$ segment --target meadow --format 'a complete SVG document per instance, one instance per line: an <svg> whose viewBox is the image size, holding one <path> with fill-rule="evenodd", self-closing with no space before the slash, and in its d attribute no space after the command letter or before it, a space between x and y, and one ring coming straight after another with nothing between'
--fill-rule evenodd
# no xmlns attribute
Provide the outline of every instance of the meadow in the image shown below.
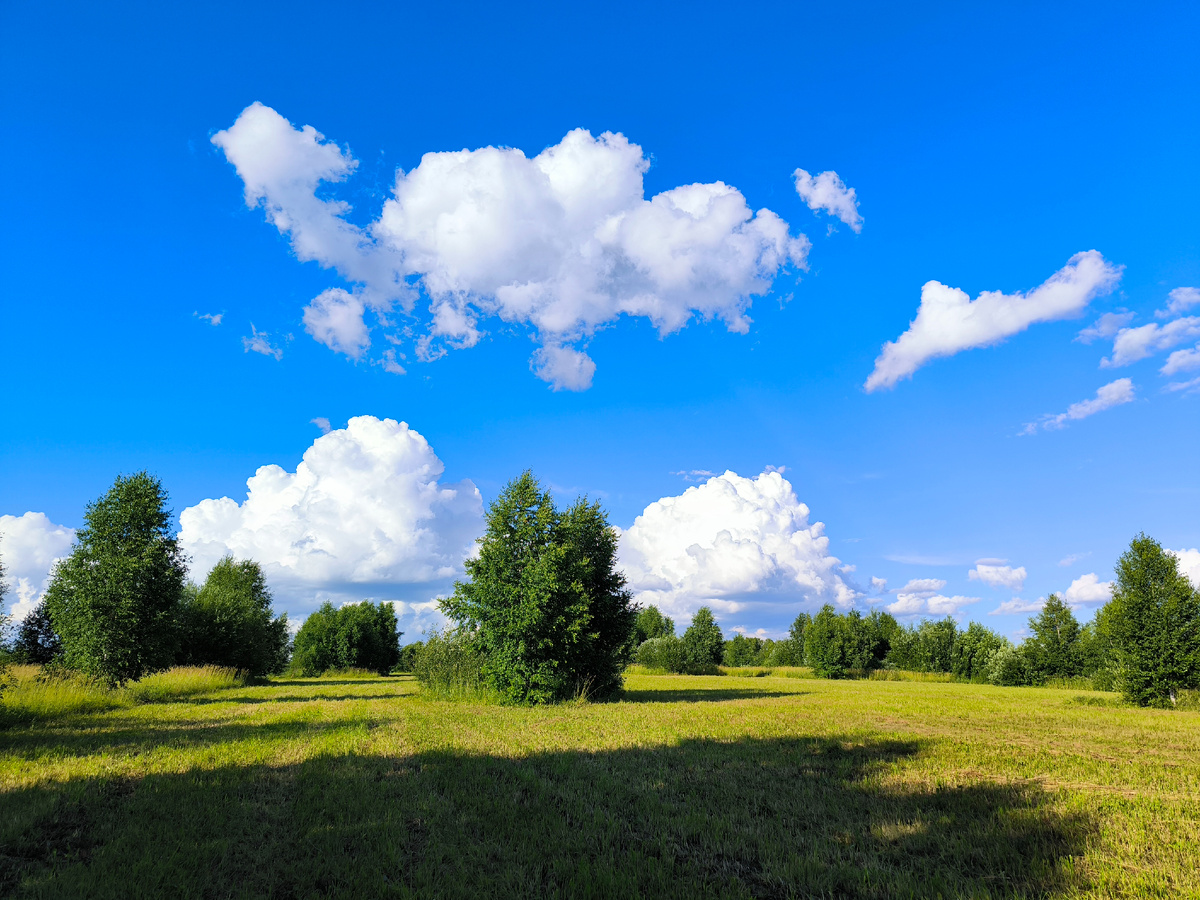
<svg viewBox="0 0 1200 900"><path fill-rule="evenodd" d="M825 681L791 671L744 678L629 674L620 701L525 707L429 699L411 677L280 678L249 686L217 671L159 675L158 687L71 708L62 697L34 708L28 672L4 703L25 710L0 731L0 894L19 897L716 897L1200 897L1200 712L1138 709L1119 705L1114 696L1071 688L1026 688L900 680Z"/></svg>

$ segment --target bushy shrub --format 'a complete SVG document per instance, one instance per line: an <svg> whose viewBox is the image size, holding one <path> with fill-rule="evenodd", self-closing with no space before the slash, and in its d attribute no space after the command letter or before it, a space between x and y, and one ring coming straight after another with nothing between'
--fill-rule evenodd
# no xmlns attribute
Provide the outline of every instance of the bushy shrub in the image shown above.
<svg viewBox="0 0 1200 900"><path fill-rule="evenodd" d="M992 652L985 667L984 672L989 683L1000 686L1021 686L1034 684L1034 675L1027 656L1021 649L1006 643Z"/></svg>
<svg viewBox="0 0 1200 900"><path fill-rule="evenodd" d="M224 667L258 676L282 672L288 663L289 645L287 614L275 617L271 608L272 598L260 566L252 560L238 561L227 555L214 565L202 586L189 585L180 608L181 637L178 661L179 665Z"/></svg>
<svg viewBox="0 0 1200 900"><path fill-rule="evenodd" d="M528 470L506 486L488 510L486 533L479 543L479 557L465 561L468 581L456 583L454 595L440 602L442 610L464 632L470 632L484 655L484 671L490 685L508 701L537 704L583 696L605 697L619 690L636 614L623 575L616 566L617 537L601 507L582 498L561 514L548 494Z"/></svg>
<svg viewBox="0 0 1200 900"><path fill-rule="evenodd" d="M434 696L449 699L481 696L488 692L484 653L474 635L465 632L449 630L444 632L432 632L423 644L418 643L412 670L419 683Z"/></svg>
<svg viewBox="0 0 1200 900"><path fill-rule="evenodd" d="M682 641L673 635L666 635L652 638L642 643L636 652L635 661L643 667L674 673L684 673L687 668L685 649Z"/></svg>
<svg viewBox="0 0 1200 900"><path fill-rule="evenodd" d="M757 666L761 664L764 645L763 640L755 637L748 637L739 633L733 638L724 642L722 664L729 667Z"/></svg>
<svg viewBox="0 0 1200 900"><path fill-rule="evenodd" d="M724 650L724 641L722 632L715 620L711 609L705 606L698 609L682 639L686 666L689 672L697 674L715 669L722 661Z"/></svg>
<svg viewBox="0 0 1200 900"><path fill-rule="evenodd" d="M381 601L377 604L366 602L348 604L336 610L328 601L307 618L295 638L291 670L307 677L317 676L331 670L362 669L387 675L399 661L399 633L393 605Z"/></svg>
<svg viewBox="0 0 1200 900"><path fill-rule="evenodd" d="M395 670L399 672L414 673L419 656L423 649L424 642L418 641L400 648L398 661Z"/></svg>
<svg viewBox="0 0 1200 900"><path fill-rule="evenodd" d="M825 604L805 630L805 658L815 675L826 678L837 678L844 677L848 671L847 657L850 638L845 620L839 616L831 605Z"/></svg>
<svg viewBox="0 0 1200 900"><path fill-rule="evenodd" d="M992 656L996 651L1010 643L1007 639L979 623L971 622L966 630L958 633L952 648L950 671L958 677L975 680L987 680L987 667Z"/></svg>

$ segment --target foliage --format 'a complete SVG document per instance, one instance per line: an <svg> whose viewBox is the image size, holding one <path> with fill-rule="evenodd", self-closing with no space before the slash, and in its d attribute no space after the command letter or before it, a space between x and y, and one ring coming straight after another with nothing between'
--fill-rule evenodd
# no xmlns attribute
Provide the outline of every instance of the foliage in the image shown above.
<svg viewBox="0 0 1200 900"><path fill-rule="evenodd" d="M888 654L893 636L900 628L890 614L873 611L864 617L857 609L840 615L827 603L804 628L804 658L818 677L833 678L844 677L852 672L863 673L879 668Z"/></svg>
<svg viewBox="0 0 1200 900"><path fill-rule="evenodd" d="M368 601L347 604L336 610L328 600L307 618L295 638L290 669L310 678L328 671L357 668L387 674L396 666L400 655L396 615L392 604L381 601L377 605Z"/></svg>
<svg viewBox="0 0 1200 900"><path fill-rule="evenodd" d="M144 471L128 477L118 477L106 495L88 506L70 556L56 566L45 599L54 630L61 638L65 664L115 685L172 665L177 647L176 618L186 573L183 555L170 528L171 515L161 483Z"/></svg>
<svg viewBox="0 0 1200 900"><path fill-rule="evenodd" d="M1109 621L1117 663L1118 679L1122 692L1128 700L1139 705L1167 706L1173 703L1179 690L1200 687L1200 593L1179 570L1177 560L1156 541L1140 533L1118 561Z"/></svg>
<svg viewBox="0 0 1200 900"><path fill-rule="evenodd" d="M400 647L399 657L394 671L411 673L415 671L418 659L424 647L424 642L419 641Z"/></svg>
<svg viewBox="0 0 1200 900"><path fill-rule="evenodd" d="M990 684L1002 686L1019 686L1035 684L1036 678L1028 657L1022 648L1017 648L1007 643L993 651L984 669L984 673Z"/></svg>
<svg viewBox="0 0 1200 900"><path fill-rule="evenodd" d="M238 561L227 555L214 566L199 589L185 590L180 612L181 628L181 645L178 662L183 665L212 665L246 672L255 676L282 672L288 663L289 649L287 614L275 618L271 607L272 597L259 564L251 560Z"/></svg>
<svg viewBox="0 0 1200 900"><path fill-rule="evenodd" d="M45 665L61 657L62 653L62 643L54 629L48 613L45 600L41 600L30 612L17 630L13 646L15 655L21 662L38 665Z"/></svg>
<svg viewBox="0 0 1200 900"><path fill-rule="evenodd" d="M431 694L444 699L479 697L487 694L489 690L484 666L485 656L474 635L462 631L448 630L443 632L432 632L416 653L412 669L414 675L423 688Z"/></svg>
<svg viewBox="0 0 1200 900"><path fill-rule="evenodd" d="M951 651L950 672L956 676L971 680L987 679L987 667L993 653L1010 643L1007 639L979 623L971 622L966 630L958 632Z"/></svg>
<svg viewBox="0 0 1200 900"><path fill-rule="evenodd" d="M665 635L660 637L650 639L642 643L637 650L635 658L637 664L648 669L659 670L672 673L684 673L688 670L684 642L673 635Z"/></svg>
<svg viewBox="0 0 1200 900"><path fill-rule="evenodd" d="M850 635L844 618L836 613L832 605L825 604L805 630L805 659L818 677L831 678L844 677L847 673L847 658Z"/></svg>
<svg viewBox="0 0 1200 900"><path fill-rule="evenodd" d="M724 642L723 653L723 665L731 667L753 666L761 664L764 641L758 638L737 634L733 639Z"/></svg>
<svg viewBox="0 0 1200 900"><path fill-rule="evenodd" d="M478 557L464 563L470 580L457 583L453 596L440 602L442 611L461 628L473 633L485 658L484 671L489 682L506 700L523 703L541 703L572 698L581 694L605 698L619 689L637 613L616 563L617 537L600 506L581 498L562 514L528 470L508 484L488 510L486 534L480 541Z"/></svg>
<svg viewBox="0 0 1200 900"><path fill-rule="evenodd" d="M887 660L888 667L919 672L951 672L953 664L953 650L958 634L957 624L950 616L940 621L923 621L917 626L897 627L892 636Z"/></svg>
<svg viewBox="0 0 1200 900"><path fill-rule="evenodd" d="M689 671L697 673L707 671L721 663L724 651L724 641L722 632L709 607L704 606L699 608L693 616L691 622L682 639L685 663Z"/></svg>
<svg viewBox="0 0 1200 900"><path fill-rule="evenodd" d="M639 610L634 621L633 636L633 647L639 646L645 641L656 638L675 635L675 622L670 618L665 616L653 604Z"/></svg>
<svg viewBox="0 0 1200 900"><path fill-rule="evenodd" d="M1029 620L1030 636L1022 645L1022 650L1026 656L1035 680L1041 681L1048 677L1071 677L1081 673L1080 638L1081 628L1070 609L1056 594L1050 594L1038 615Z"/></svg>

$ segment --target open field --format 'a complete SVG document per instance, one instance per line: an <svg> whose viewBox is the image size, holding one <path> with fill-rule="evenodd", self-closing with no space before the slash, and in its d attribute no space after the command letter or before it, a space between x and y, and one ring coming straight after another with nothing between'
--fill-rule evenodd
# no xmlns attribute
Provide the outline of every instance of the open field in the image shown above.
<svg viewBox="0 0 1200 900"><path fill-rule="evenodd" d="M783 897L1200 896L1200 714L1117 708L1109 695L1063 690L911 682L633 675L623 702L522 708L427 701L410 678L279 679L266 686L227 688L172 700L66 715L0 730L0 893L38 897L672 896Z"/></svg>

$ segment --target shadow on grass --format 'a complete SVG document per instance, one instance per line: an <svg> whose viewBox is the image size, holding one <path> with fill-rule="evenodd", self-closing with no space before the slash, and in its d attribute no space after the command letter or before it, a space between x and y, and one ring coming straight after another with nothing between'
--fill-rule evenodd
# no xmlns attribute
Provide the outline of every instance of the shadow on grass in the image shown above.
<svg viewBox="0 0 1200 900"><path fill-rule="evenodd" d="M342 686L353 685L363 686L383 684L397 684L404 680L412 680L409 676L401 675L380 675L346 679L328 679L316 677L311 679L290 679L272 678L264 682L262 686L291 686L320 687L332 685L338 685Z"/></svg>
<svg viewBox="0 0 1200 900"><path fill-rule="evenodd" d="M191 697L160 701L162 704L203 705L214 705L223 704L232 705L324 701L337 702L362 700L399 699L415 697L415 693L387 692L389 693L325 694L299 695L295 694L287 694L260 696L250 696L235 694L229 696Z"/></svg>
<svg viewBox="0 0 1200 900"><path fill-rule="evenodd" d="M639 703L716 702L752 699L760 699L803 696L807 691L756 690L752 688L717 688L699 687L695 689L636 690L626 689L617 699L624 702Z"/></svg>
<svg viewBox="0 0 1200 900"><path fill-rule="evenodd" d="M721 742L694 740L675 746L596 752L549 752L517 759L439 751L400 757L336 756L276 767L229 767L119 780L96 778L0 794L0 893L34 897L241 896L307 897L508 896L841 898L1038 896L1086 888L1070 858L1081 853L1094 827L1080 812L1065 813L1035 786L992 784L922 789L899 788L882 776L921 748L913 741L799 738Z"/></svg>

